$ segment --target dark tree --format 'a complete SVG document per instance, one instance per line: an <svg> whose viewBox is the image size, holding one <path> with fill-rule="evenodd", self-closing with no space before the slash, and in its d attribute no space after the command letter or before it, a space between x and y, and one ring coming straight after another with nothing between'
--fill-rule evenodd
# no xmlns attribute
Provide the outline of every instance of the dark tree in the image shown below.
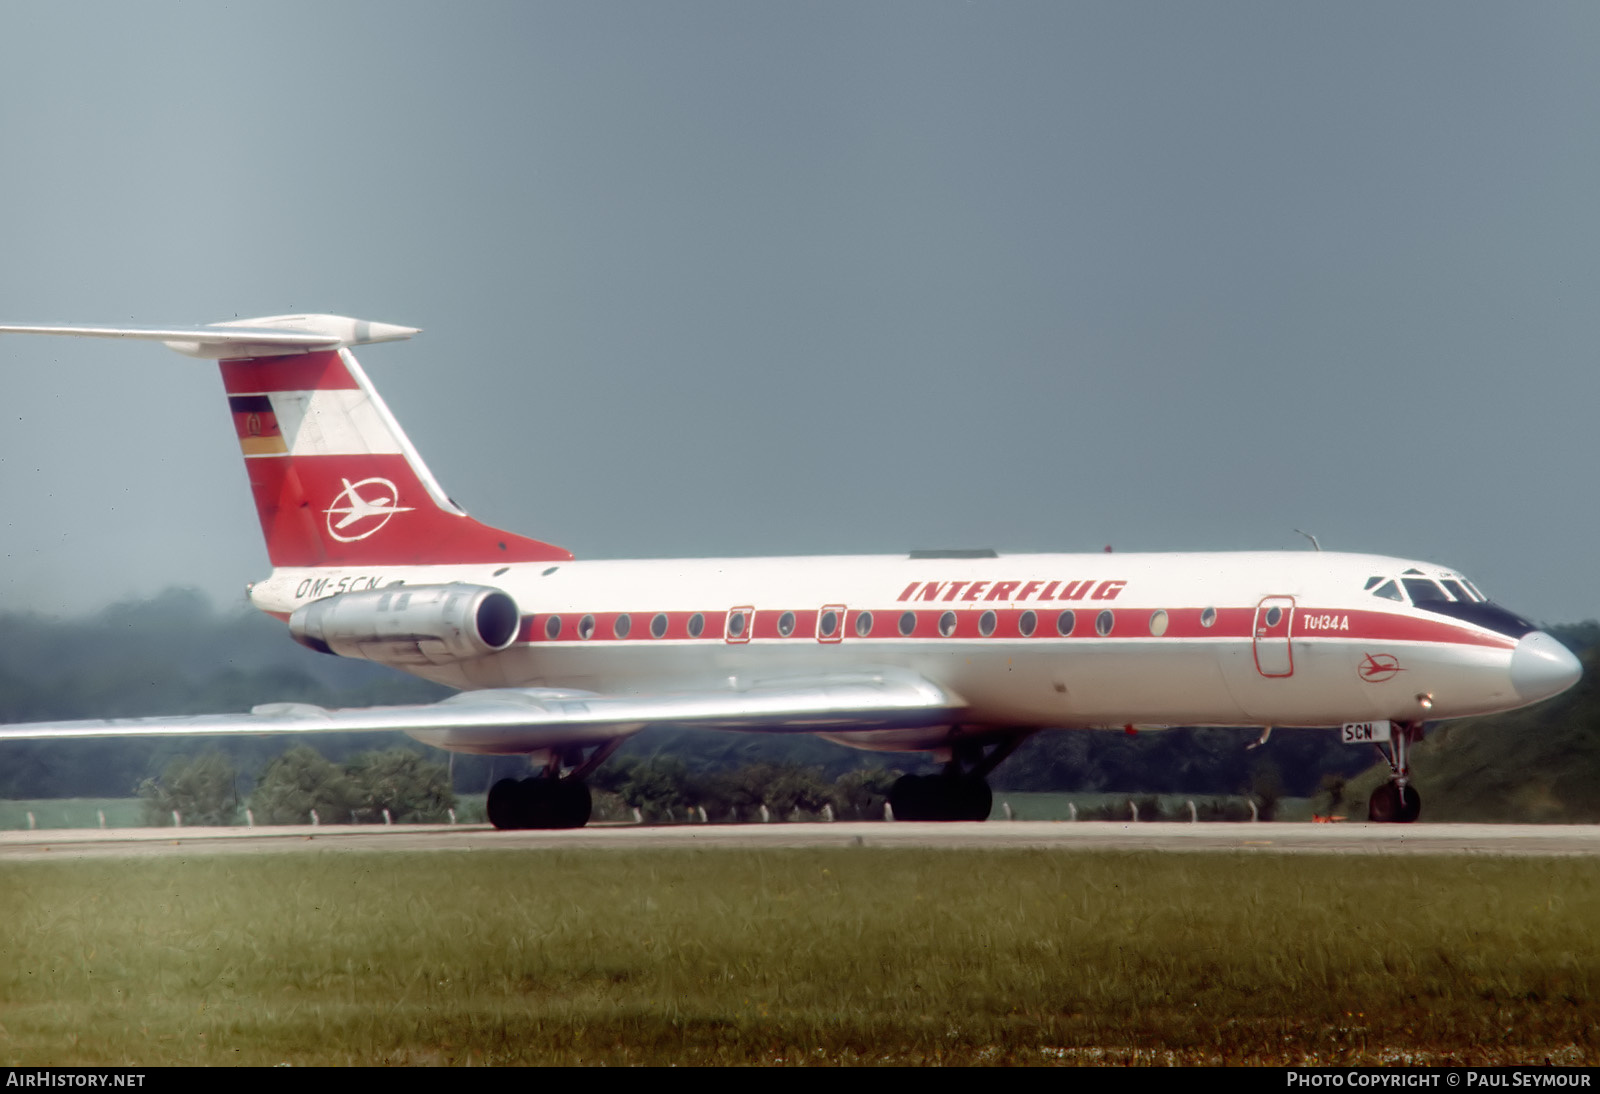
<svg viewBox="0 0 1600 1094"><path fill-rule="evenodd" d="M358 799L357 792L343 771L309 747L298 746L286 752L268 765L250 800L256 821L265 824L309 824L314 809L321 823L348 823Z"/></svg>
<svg viewBox="0 0 1600 1094"><path fill-rule="evenodd" d="M143 799L145 824L152 826L171 825L175 811L186 826L232 825L236 820L240 803L236 789L237 771L221 752L209 752L193 760L177 759L170 762L160 778L143 780L139 788L139 796Z"/></svg>

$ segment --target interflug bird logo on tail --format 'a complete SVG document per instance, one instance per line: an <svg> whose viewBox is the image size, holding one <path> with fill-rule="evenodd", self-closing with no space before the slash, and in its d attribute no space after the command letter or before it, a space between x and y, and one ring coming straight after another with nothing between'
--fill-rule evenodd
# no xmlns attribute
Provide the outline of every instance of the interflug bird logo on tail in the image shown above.
<svg viewBox="0 0 1600 1094"><path fill-rule="evenodd" d="M396 513L413 511L412 507L397 506L399 490L391 480L379 477L371 477L354 482L341 478L343 489L325 512L328 535L341 542L354 542L368 538L383 528Z"/></svg>

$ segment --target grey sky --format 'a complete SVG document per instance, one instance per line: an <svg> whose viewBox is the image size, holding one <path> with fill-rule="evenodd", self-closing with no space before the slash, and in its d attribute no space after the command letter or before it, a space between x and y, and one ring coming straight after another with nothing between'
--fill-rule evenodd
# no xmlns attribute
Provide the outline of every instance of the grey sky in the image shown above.
<svg viewBox="0 0 1600 1094"><path fill-rule="evenodd" d="M883 552L943 545L1029 550L1301 548L1300 526L1332 548L1410 555L1460 567L1510 608L1553 622L1600 616L1591 479L1597 459L1596 293L1600 274L1600 5L994 3L35 4L12 1L0 41L1 318L11 322L197 323L300 309L426 327L413 343L367 348L361 359L443 483L476 517L598 557ZM147 345L0 337L0 498L5 499L0 606L68 612L179 582L229 602L267 567L214 367Z"/></svg>

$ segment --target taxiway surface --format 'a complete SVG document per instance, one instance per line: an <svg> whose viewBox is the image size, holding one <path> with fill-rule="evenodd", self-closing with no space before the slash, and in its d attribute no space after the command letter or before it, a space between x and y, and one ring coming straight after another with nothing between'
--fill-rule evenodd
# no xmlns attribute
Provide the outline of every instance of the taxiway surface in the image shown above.
<svg viewBox="0 0 1600 1094"><path fill-rule="evenodd" d="M222 854L536 850L827 848L1046 849L1064 851L1114 851L1387 854L1600 855L1600 826L1554 825L1421 824L1411 825L1268 823L991 822L987 823L873 823L787 823L730 825L598 826L566 831L497 831L487 826L335 826L45 830L0 832L0 862L64 858L178 856Z"/></svg>

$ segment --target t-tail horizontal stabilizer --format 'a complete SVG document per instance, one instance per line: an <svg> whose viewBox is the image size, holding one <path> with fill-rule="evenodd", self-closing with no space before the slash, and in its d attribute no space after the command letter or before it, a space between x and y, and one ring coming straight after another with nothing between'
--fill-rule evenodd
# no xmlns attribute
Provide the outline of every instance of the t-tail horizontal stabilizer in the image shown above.
<svg viewBox="0 0 1600 1094"><path fill-rule="evenodd" d="M238 359L292 355L407 339L421 329L330 315L310 314L275 316L231 321L200 327L178 328L77 326L0 325L0 333L54 335L158 341L187 356L208 359Z"/></svg>

